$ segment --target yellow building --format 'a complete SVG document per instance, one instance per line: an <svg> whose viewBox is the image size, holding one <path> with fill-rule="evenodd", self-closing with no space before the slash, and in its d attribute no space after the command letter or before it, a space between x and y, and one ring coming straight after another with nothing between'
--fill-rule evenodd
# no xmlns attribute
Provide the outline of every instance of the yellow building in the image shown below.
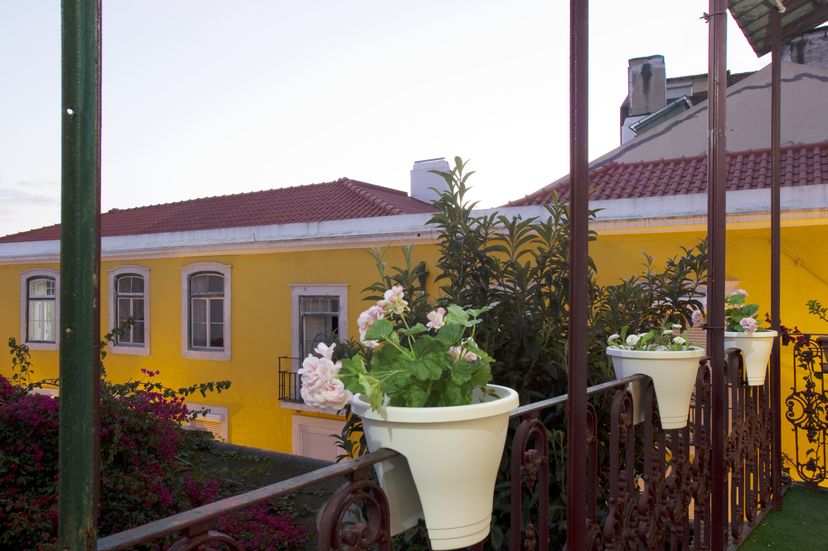
<svg viewBox="0 0 828 551"><path fill-rule="evenodd" d="M288 359L307 356L317 340L354 335L357 315L368 306L362 304L362 289L376 280L376 269L366 251L373 247L434 241L425 223L434 209L430 204L397 191L343 178L335 182L108 212L102 215L101 328L113 328L128 317L136 320L128 333L119 338L105 359L107 374L113 381L141 378L141 369L160 370L160 381L175 388L208 381L231 380L230 390L192 401L210 408L211 416L198 422L232 443L323 457L336 456L329 434L337 432L342 420L301 404L278 401L279 356L284 370L297 369L297 362ZM0 238L0 334L28 344L38 379L58 376L60 270L58 225ZM420 163L417 168L425 173L434 164ZM0 372L8 376L9 362L3 361ZM394 261L398 251L390 251L389 260Z"/></svg>

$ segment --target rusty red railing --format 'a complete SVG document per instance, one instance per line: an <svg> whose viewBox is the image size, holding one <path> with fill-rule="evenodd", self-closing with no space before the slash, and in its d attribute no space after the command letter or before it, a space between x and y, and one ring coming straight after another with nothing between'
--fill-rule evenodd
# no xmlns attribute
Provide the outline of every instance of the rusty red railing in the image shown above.
<svg viewBox="0 0 828 551"><path fill-rule="evenodd" d="M660 428L652 383L643 375L590 386L586 437L588 453L584 471L587 483L584 488L587 549L648 549L694 550L709 549L714 535L711 520L711 371L709 358L701 362L687 428L665 431ZM211 525L221 516L337 478L346 480L324 507L318 521L318 549L391 549L387 501L381 489L373 481L371 466L397 456L395 451L383 450L344 462L100 539L97 546L100 551L116 551L180 533L171 550L185 551L210 542L226 544L230 549L243 549L226 534L211 530ZM726 534L719 535L731 543L740 543L770 508L772 497L772 442L773 420L768 385L752 387L745 385L742 360L737 351L730 351L726 362L727 392L725 466L727 495ZM545 550L565 536L550 530L551 473L560 469L549 443L550 430L562 431L563 426L545 426L543 415L566 404L566 394L519 407L512 414L514 430L507 452L510 458L509 477L510 490L509 549ZM626 389L629 383L641 384L640 405L644 422L635 423L632 394ZM607 412L595 407L596 399L610 405ZM354 506L360 506L360 515L353 515Z"/></svg>

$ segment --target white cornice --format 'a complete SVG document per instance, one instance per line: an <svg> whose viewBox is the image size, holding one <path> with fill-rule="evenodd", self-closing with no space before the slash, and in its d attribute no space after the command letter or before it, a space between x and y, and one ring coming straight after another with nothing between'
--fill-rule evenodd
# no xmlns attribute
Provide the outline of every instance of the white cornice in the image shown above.
<svg viewBox="0 0 828 551"><path fill-rule="evenodd" d="M393 216L304 223L108 237L102 239L102 260L177 257L191 257L236 254L258 254L340 248L361 248L412 243L431 243L437 240L439 232L426 224L432 214L410 214ZM686 195L591 201L590 209L599 209L593 228L631 229L646 226L680 226L707 213L707 194ZM824 218L828 202L828 184L781 188L781 207L795 218ZM0 264L58 262L60 245L58 240L12 243L0 243ZM768 189L728 191L727 195L728 215L743 215L768 213L771 193ZM476 210L473 215L481 216L497 212L503 216L544 217L547 211L541 206L527 206Z"/></svg>
<svg viewBox="0 0 828 551"><path fill-rule="evenodd" d="M105 237L101 239L101 255L104 260L240 254L256 254L338 248L361 248L419 242L435 242L439 234L436 229L426 224L432 215L427 213L328 221L193 231ZM0 244L0 264L55 262L59 260L60 244L58 240ZM525 217L542 215L545 211L543 207L532 206L474 211L480 216L497 210L502 214L520 214Z"/></svg>

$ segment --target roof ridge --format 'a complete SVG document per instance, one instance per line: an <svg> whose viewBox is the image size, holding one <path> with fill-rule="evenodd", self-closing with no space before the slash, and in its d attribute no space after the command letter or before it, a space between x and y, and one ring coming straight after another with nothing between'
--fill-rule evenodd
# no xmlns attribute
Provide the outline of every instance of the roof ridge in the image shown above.
<svg viewBox="0 0 828 551"><path fill-rule="evenodd" d="M409 195L406 191L382 186L348 178L343 178L340 180L346 180L358 186L371 188L386 192L390 192L396 194L406 197L409 197ZM411 198L416 200L416 198L411 197Z"/></svg>
<svg viewBox="0 0 828 551"><path fill-rule="evenodd" d="M401 214L402 210L381 199L362 186L358 183L353 181L346 181L348 182L343 182L344 186L361 197L362 197L373 203L378 207L392 214Z"/></svg>
<svg viewBox="0 0 828 551"><path fill-rule="evenodd" d="M295 190L315 186L330 185L339 183L345 181L353 181L346 177L341 177L332 181L280 187L234 193L207 196L160 203L123 208L113 208L101 214L105 214L111 212L121 212L134 211L139 209L150 208L174 205L188 204L211 200L232 197L239 197L263 193L275 192L285 190Z"/></svg>
<svg viewBox="0 0 828 551"><path fill-rule="evenodd" d="M627 166L631 167L675 162L680 161L693 161L706 159L708 153L703 153L696 155L675 157L624 162L615 160L605 164L601 165L590 170L590 174L594 174L598 173L603 169L615 168L622 166ZM820 142L810 143L787 144L780 147L780 152L809 148L814 149L820 149L828 147L828 140ZM751 154L761 154L770 153L772 148L770 147L756 148L734 151L726 151L726 155L728 159L734 157L745 156ZM563 178L568 179L569 174Z"/></svg>

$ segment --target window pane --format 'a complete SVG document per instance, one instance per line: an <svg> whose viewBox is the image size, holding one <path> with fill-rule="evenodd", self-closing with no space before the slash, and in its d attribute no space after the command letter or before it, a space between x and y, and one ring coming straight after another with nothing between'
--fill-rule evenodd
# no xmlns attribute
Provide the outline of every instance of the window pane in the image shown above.
<svg viewBox="0 0 828 551"><path fill-rule="evenodd" d="M54 342L55 338L55 310L56 306L55 301L51 300L30 300L28 311L28 324L27 337L29 341L37 341Z"/></svg>
<svg viewBox="0 0 828 551"><path fill-rule="evenodd" d="M200 295L206 294L208 290L208 280L209 276L205 274L199 274L190 277L190 292L191 296Z"/></svg>
<svg viewBox="0 0 828 551"><path fill-rule="evenodd" d="M119 294L128 293L132 293L132 278L128 276L119 276L117 280L117 291Z"/></svg>
<svg viewBox="0 0 828 551"><path fill-rule="evenodd" d="M209 289L208 289L210 293L223 294L224 290L224 285L223 276L219 275L210 275L209 278Z"/></svg>
<svg viewBox="0 0 828 551"><path fill-rule="evenodd" d="M119 325L127 320L131 315L131 303L130 299L126 298L119 298L117 302L117 310L118 308L117 317Z"/></svg>
<svg viewBox="0 0 828 551"><path fill-rule="evenodd" d="M132 292L136 294L143 294L144 290L144 281L142 277L138 276L135 276L131 278L132 280Z"/></svg>
<svg viewBox="0 0 828 551"><path fill-rule="evenodd" d="M303 332L301 341L303 348L300 352L303 358L312 353L316 345L320 342L330 343L331 339L331 335L326 329L326 316L306 315L303 318L303 324L302 328Z"/></svg>
<svg viewBox="0 0 828 551"><path fill-rule="evenodd" d="M43 340L43 326L42 319L43 315L42 308L42 302L38 301L29 301L28 318L28 332L27 339L30 341L39 341Z"/></svg>
<svg viewBox="0 0 828 551"><path fill-rule="evenodd" d="M210 332L211 332L210 345L212 347L219 348L223 348L223 323L211 323L210 326L211 327Z"/></svg>
<svg viewBox="0 0 828 551"><path fill-rule="evenodd" d="M192 347L207 347L207 323L192 323Z"/></svg>
<svg viewBox="0 0 828 551"><path fill-rule="evenodd" d="M144 299L132 299L132 317L136 320L144 320Z"/></svg>
<svg viewBox="0 0 828 551"><path fill-rule="evenodd" d="M207 313L206 307L207 299L195 298L191 302L191 321L194 323L206 323L207 319L206 315Z"/></svg>
<svg viewBox="0 0 828 551"><path fill-rule="evenodd" d="M223 299L211 299L210 302L210 321L220 323L224 321L223 316Z"/></svg>
<svg viewBox="0 0 828 551"><path fill-rule="evenodd" d="M300 315L305 314L338 314L339 310L339 298L334 296L302 296L299 303L300 309Z"/></svg>
<svg viewBox="0 0 828 551"><path fill-rule="evenodd" d="M144 324L143 320L135 323L132 329L132 338L131 342L134 344L144 344Z"/></svg>
<svg viewBox="0 0 828 551"><path fill-rule="evenodd" d="M56 304L54 300L47 301L44 301L44 340L51 342L55 340L56 312Z"/></svg>
<svg viewBox="0 0 828 551"><path fill-rule="evenodd" d="M33 279L29 281L29 297L54 297L55 295L54 280L50 278L39 278L37 279Z"/></svg>

